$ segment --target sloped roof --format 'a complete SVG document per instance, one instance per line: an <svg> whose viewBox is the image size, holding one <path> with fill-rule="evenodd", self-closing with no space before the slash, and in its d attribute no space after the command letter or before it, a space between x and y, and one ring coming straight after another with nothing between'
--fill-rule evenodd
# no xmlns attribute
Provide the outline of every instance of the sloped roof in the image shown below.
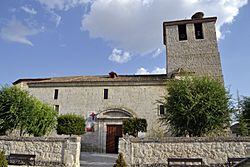
<svg viewBox="0 0 250 167"><path fill-rule="evenodd" d="M72 76L62 77L42 78L35 78L19 79L16 81L12 83L15 85L24 82L29 84L30 83L34 84L39 83L37 84L48 83L66 83L85 82L134 82L153 81L161 81L165 80L169 78L167 74L159 74L155 75L119 75L118 77L112 78L111 77L107 75L95 76Z"/></svg>

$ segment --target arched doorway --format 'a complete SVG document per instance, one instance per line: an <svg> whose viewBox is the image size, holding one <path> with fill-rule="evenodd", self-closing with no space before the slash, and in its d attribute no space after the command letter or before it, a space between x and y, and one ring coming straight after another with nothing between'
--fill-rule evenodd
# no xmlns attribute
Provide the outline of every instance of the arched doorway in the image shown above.
<svg viewBox="0 0 250 167"><path fill-rule="evenodd" d="M102 126L103 128L100 135L101 139L103 142L103 148L106 153L118 153L119 137L122 137L122 121L125 119L130 118L135 116L126 110L118 108L113 108L111 109L110 109L103 111L97 115L98 121Z"/></svg>

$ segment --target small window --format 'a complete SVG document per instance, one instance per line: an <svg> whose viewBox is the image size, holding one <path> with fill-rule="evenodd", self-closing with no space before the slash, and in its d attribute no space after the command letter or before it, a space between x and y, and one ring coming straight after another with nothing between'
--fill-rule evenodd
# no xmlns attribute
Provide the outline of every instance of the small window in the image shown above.
<svg viewBox="0 0 250 167"><path fill-rule="evenodd" d="M55 111L59 113L59 105L55 105L54 108Z"/></svg>
<svg viewBox="0 0 250 167"><path fill-rule="evenodd" d="M179 40L182 41L183 40L187 40L187 33L186 28L186 24L181 24L183 25L178 25L178 26Z"/></svg>
<svg viewBox="0 0 250 167"><path fill-rule="evenodd" d="M58 99L58 94L59 90L57 89L55 89L54 94L54 99Z"/></svg>
<svg viewBox="0 0 250 167"><path fill-rule="evenodd" d="M198 39L204 39L203 35L202 24L203 23L196 23L194 24L195 30L195 38Z"/></svg>
<svg viewBox="0 0 250 167"><path fill-rule="evenodd" d="M104 99L108 99L108 89L104 89Z"/></svg>
<svg viewBox="0 0 250 167"><path fill-rule="evenodd" d="M160 105L159 108L159 113L160 115L164 115L165 114L165 110L164 105Z"/></svg>

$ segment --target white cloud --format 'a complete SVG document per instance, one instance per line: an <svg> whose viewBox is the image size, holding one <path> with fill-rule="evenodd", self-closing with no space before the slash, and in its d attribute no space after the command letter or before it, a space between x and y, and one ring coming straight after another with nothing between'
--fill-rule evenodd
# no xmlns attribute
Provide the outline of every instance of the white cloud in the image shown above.
<svg viewBox="0 0 250 167"><path fill-rule="evenodd" d="M26 26L21 22L17 20L13 17L7 24L5 28L4 26L0 31L0 37L5 40L8 41L12 42L16 42L33 46L33 43L26 37L31 36L36 34L40 31Z"/></svg>
<svg viewBox="0 0 250 167"><path fill-rule="evenodd" d="M34 8L30 8L27 6L22 6L21 9L27 13L35 15L37 14L37 12Z"/></svg>
<svg viewBox="0 0 250 167"><path fill-rule="evenodd" d="M55 19L56 27L58 27L61 22L61 18L62 20L61 16L57 15L55 15Z"/></svg>
<svg viewBox="0 0 250 167"><path fill-rule="evenodd" d="M138 71L134 74L138 75L142 75L155 74L166 74L166 69L164 68L155 67L155 69L154 70L150 72L146 69L142 67L136 70Z"/></svg>
<svg viewBox="0 0 250 167"><path fill-rule="evenodd" d="M148 70L144 68L140 67L142 68L137 69L137 72L134 74L139 75L143 75L150 74L150 72L148 72Z"/></svg>
<svg viewBox="0 0 250 167"><path fill-rule="evenodd" d="M37 1L45 7L45 8L51 16L50 20L51 19L55 24L57 28L60 25L62 18L60 15L58 15L56 11L67 11L73 8L89 3L92 0L35 0Z"/></svg>
<svg viewBox="0 0 250 167"><path fill-rule="evenodd" d="M162 49L159 48L157 49L156 50L153 54L152 56L153 58L157 57L162 53Z"/></svg>
<svg viewBox="0 0 250 167"><path fill-rule="evenodd" d="M174 0L118 0L93 0L90 7L90 12L83 16L81 29L88 32L92 38L100 38L110 42L114 46L134 53L145 54L154 52L156 50L163 47L162 36L162 25L163 21L190 18L196 11L203 11L206 16L218 16L217 28L217 32L219 36L221 35L220 28L223 24L231 23L238 14L240 8L247 4L247 0Z"/></svg>
<svg viewBox="0 0 250 167"><path fill-rule="evenodd" d="M166 74L166 69L164 68L160 68L158 67L156 68L150 73L155 74Z"/></svg>
<svg viewBox="0 0 250 167"><path fill-rule="evenodd" d="M109 56L109 60L112 61L117 62L115 63L120 63L120 64L128 62L130 59L131 61L131 57L132 57L130 53L129 52L125 52L121 50L114 48L111 55Z"/></svg>
<svg viewBox="0 0 250 167"><path fill-rule="evenodd" d="M62 17L56 13L52 10L47 11L49 12L51 16L51 19L55 24L57 28L60 24L62 19Z"/></svg>
<svg viewBox="0 0 250 167"><path fill-rule="evenodd" d="M81 5L85 4L91 1L92 0L36 0L47 7L48 9L53 10L64 10L66 11L70 9L78 6Z"/></svg>

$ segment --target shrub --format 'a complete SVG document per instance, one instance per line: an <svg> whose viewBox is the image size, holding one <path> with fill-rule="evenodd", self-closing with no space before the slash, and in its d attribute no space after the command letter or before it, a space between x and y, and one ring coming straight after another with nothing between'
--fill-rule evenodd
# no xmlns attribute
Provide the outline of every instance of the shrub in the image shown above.
<svg viewBox="0 0 250 167"><path fill-rule="evenodd" d="M0 167L7 167L8 165L8 163L6 159L4 151L0 151Z"/></svg>
<svg viewBox="0 0 250 167"><path fill-rule="evenodd" d="M122 153L119 153L118 158L116 161L116 165L115 163L113 167L127 167L127 165L125 161Z"/></svg>
<svg viewBox="0 0 250 167"><path fill-rule="evenodd" d="M131 135L135 137L138 137L138 132L146 132L147 128L147 123L146 119L138 118L130 118L123 121L123 134L127 134L127 132L130 136Z"/></svg>
<svg viewBox="0 0 250 167"><path fill-rule="evenodd" d="M84 117L78 115L72 114L65 114L67 115L62 115L58 117L57 132L58 134L75 135L81 135L85 133L85 121Z"/></svg>

